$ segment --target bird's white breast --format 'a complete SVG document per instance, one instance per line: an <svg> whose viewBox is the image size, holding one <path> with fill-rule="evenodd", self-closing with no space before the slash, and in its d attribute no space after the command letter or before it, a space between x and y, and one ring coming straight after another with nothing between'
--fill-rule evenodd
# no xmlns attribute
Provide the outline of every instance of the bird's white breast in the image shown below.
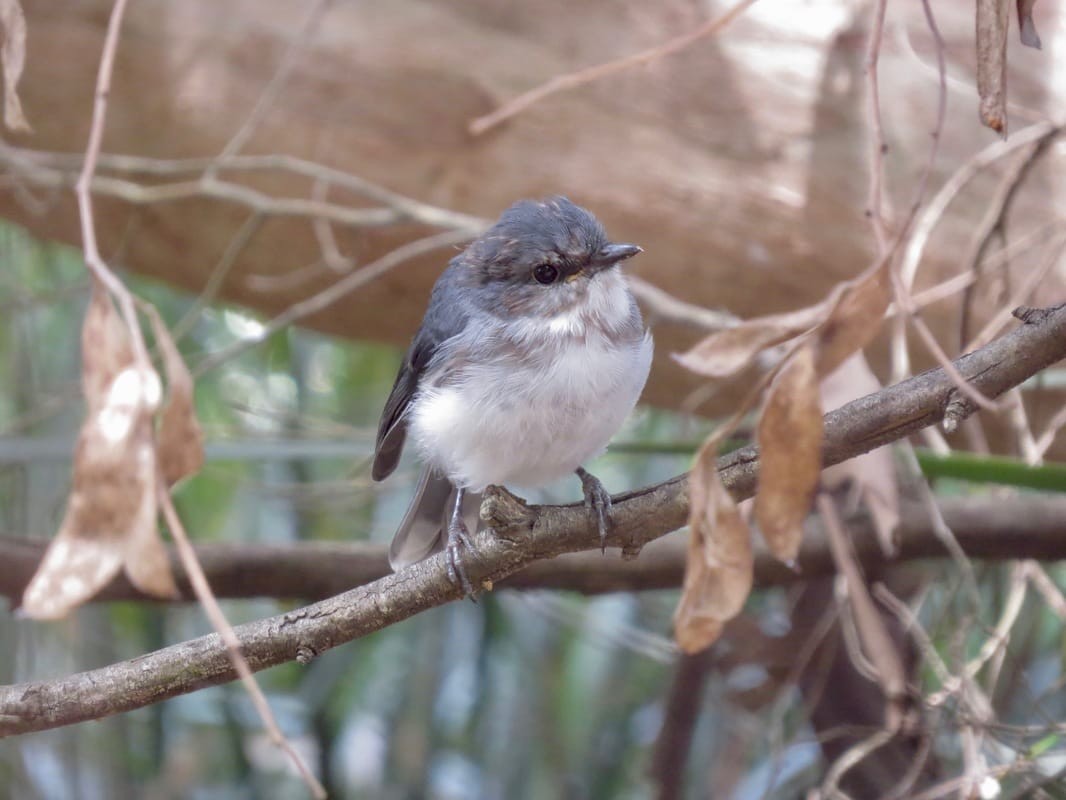
<svg viewBox="0 0 1066 800"><path fill-rule="evenodd" d="M576 309L547 318L526 318L503 323L504 328L469 350L470 354L448 379L422 386L410 409L409 430L423 458L434 464L459 485L478 491L490 484L536 487L558 479L602 451L637 402L650 368L653 340L640 326L623 325L632 313L631 300L621 274L602 275L590 282L588 298Z"/></svg>

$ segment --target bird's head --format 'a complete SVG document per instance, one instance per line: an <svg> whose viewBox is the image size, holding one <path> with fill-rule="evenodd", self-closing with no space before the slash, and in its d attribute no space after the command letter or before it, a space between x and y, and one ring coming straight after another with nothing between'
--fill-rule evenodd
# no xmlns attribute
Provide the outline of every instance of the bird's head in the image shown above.
<svg viewBox="0 0 1066 800"><path fill-rule="evenodd" d="M634 244L617 244L609 242L602 225L591 213L563 197L552 197L542 201L523 200L513 204L485 234L470 244L458 258L468 281L478 287L478 294L486 310L517 316L554 316L587 299L591 284L623 261L643 251Z"/></svg>

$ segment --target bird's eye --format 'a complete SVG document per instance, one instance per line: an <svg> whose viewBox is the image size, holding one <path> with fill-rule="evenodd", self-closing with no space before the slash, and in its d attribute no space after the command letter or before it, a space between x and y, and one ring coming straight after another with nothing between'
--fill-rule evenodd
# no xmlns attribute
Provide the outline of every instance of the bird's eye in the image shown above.
<svg viewBox="0 0 1066 800"><path fill-rule="evenodd" d="M559 278L559 271L555 266L545 263L537 266L533 269L533 277L539 284L548 285L553 283Z"/></svg>

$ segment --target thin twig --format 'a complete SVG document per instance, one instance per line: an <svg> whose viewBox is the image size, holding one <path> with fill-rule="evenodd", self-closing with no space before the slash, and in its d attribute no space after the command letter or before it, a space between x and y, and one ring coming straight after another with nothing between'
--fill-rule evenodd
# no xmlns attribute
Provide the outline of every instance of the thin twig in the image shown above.
<svg viewBox="0 0 1066 800"><path fill-rule="evenodd" d="M985 214L979 225L964 271L973 273L975 279L963 293L959 328L959 351L964 352L968 349L977 285L985 269L985 256L997 234L1006 245L1006 217L1019 189L1040 155L1046 151L1051 141L1051 137L1044 137L1039 139L1011 165L988 204Z"/></svg>
<svg viewBox="0 0 1066 800"><path fill-rule="evenodd" d="M264 325L256 337L239 341L203 359L194 370L194 376L198 377L262 342L280 330L328 307L361 286L379 277L405 261L439 248L460 243L471 238L471 233L464 231L448 230L409 242L389 252L380 258L347 275L329 287L310 297L291 305Z"/></svg>
<svg viewBox="0 0 1066 800"><path fill-rule="evenodd" d="M1050 448L1061 429L1066 425L1066 404L1058 410L1048 423L1044 432L1037 441L1036 446L1037 452L1042 459Z"/></svg>
<svg viewBox="0 0 1066 800"><path fill-rule="evenodd" d="M252 111L241 126L226 144L217 159L211 161L205 172L205 176L211 176L228 160L240 152L275 104L295 66L298 58L309 42L317 27L325 10L332 4L332 0L315 0L298 31L288 46L277 69L260 95Z"/></svg>
<svg viewBox="0 0 1066 800"><path fill-rule="evenodd" d="M135 360L140 370L151 371L151 364L130 293L104 262L99 252L95 229L92 198L90 190L94 175L106 120L108 97L119 35L128 0L116 0L110 16L97 77L89 138L81 171L74 186L78 203L85 262L88 269L116 300L132 340Z"/></svg>
<svg viewBox="0 0 1066 800"><path fill-rule="evenodd" d="M886 700L884 727L889 731L898 731L903 723L906 692L906 672L899 654L870 595L832 497L824 492L817 496L816 503L837 568L842 577L860 641L862 655L869 660Z"/></svg>
<svg viewBox="0 0 1066 800"><path fill-rule="evenodd" d="M177 344L195 325L201 312L214 301L231 269L241 254L262 226L264 219L261 213L252 213L245 221L231 239L212 271L203 289L189 308L173 327L171 333L173 339Z"/></svg>
<svg viewBox="0 0 1066 800"><path fill-rule="evenodd" d="M629 275L627 279L631 290L648 314L652 321L661 321L685 325L708 332L713 332L734 327L741 321L738 317L728 312L713 310L684 301L676 297L635 275Z"/></svg>
<svg viewBox="0 0 1066 800"><path fill-rule="evenodd" d="M887 148L881 114L878 75L878 63L881 43L883 36L887 0L877 0L874 12L874 22L869 34L863 66L867 81L867 113L870 132L869 170L870 174L867 207L867 212L874 233L878 256L883 257L890 250L886 223L883 214L884 184L884 158Z"/></svg>
<svg viewBox="0 0 1066 800"><path fill-rule="evenodd" d="M899 268L900 279L909 293L913 287L917 272L932 232L943 218L948 206L965 186L984 169L1014 151L1042 138L1058 135L1062 127L1048 122L1035 124L1012 135L1008 141L998 140L977 153L955 171L934 196L915 222L914 229L905 247ZM892 381L897 382L910 374L910 360L905 337L895 336L892 343Z"/></svg>
<svg viewBox="0 0 1066 800"><path fill-rule="evenodd" d="M350 271L356 264L355 259L344 256L341 252L331 225L327 220L316 217L311 222L313 231L318 243L323 263L333 272L344 274ZM324 181L315 181L312 190L312 199L318 202L326 202L328 198L330 185Z"/></svg>
<svg viewBox="0 0 1066 800"><path fill-rule="evenodd" d="M94 175L92 189L95 194L115 197L136 204L165 202L203 196L234 202L271 216L322 216L337 223L356 227L389 225L395 222L413 221L435 227L461 229L479 233L489 225L488 220L419 202L354 174L284 154L233 156L220 167L219 172L284 173L326 182L378 204L383 208L356 209L329 203L316 203L303 199L276 198L217 176L209 180L195 175L214 163L215 158L159 159L101 153L97 165L116 173L157 175L167 177L195 176L191 179L148 186L111 176ZM73 184L84 160L75 155L13 148L0 141L0 160L37 185L59 187Z"/></svg>
<svg viewBox="0 0 1066 800"><path fill-rule="evenodd" d="M223 613L217 602L173 504L169 489L160 473L157 481L160 506L190 583L206 615L226 646L233 667L249 695L271 741L289 757L304 781L316 798L325 798L327 794L323 786L311 772L304 761L281 731L271 709L242 653L239 639Z"/></svg>
<svg viewBox="0 0 1066 800"><path fill-rule="evenodd" d="M698 41L720 31L751 6L756 0L740 0L733 6L721 15L688 32L649 49L617 59L553 78L547 82L512 99L494 111L474 119L469 124L468 128L471 134L477 136L553 94L578 87L636 66L644 65L681 51Z"/></svg>

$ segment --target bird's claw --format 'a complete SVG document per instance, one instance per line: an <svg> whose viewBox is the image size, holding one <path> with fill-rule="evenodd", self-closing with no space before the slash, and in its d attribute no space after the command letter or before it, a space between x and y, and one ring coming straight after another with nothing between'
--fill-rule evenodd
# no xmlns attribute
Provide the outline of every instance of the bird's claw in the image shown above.
<svg viewBox="0 0 1066 800"><path fill-rule="evenodd" d="M599 480L593 475L580 467L576 472L582 483L585 506L596 517L601 545L601 552L606 552L606 539L610 524L610 516L612 504L611 496Z"/></svg>
<svg viewBox="0 0 1066 800"><path fill-rule="evenodd" d="M452 584L460 587L466 597L474 598L474 590L466 571L461 552L464 548L473 553L475 549L465 522L460 518L456 518L449 523L447 531L447 540L445 548L446 557L447 577Z"/></svg>

